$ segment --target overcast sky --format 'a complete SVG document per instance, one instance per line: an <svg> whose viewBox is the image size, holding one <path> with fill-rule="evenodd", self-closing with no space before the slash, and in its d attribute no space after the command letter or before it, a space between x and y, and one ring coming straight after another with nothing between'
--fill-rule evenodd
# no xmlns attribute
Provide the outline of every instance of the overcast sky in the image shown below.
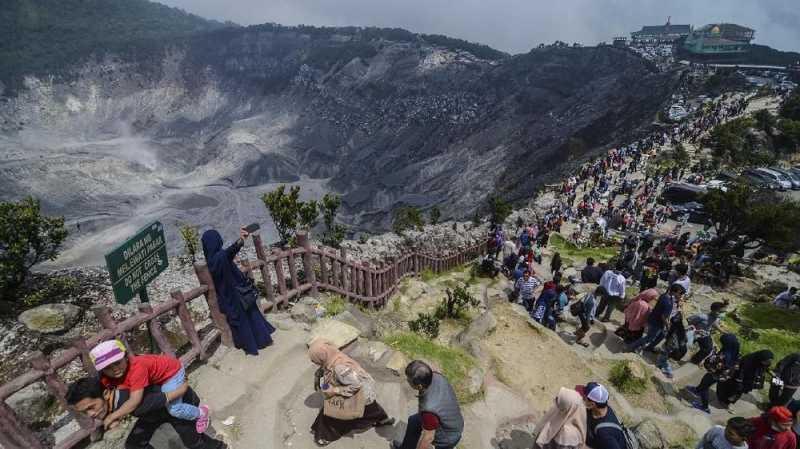
<svg viewBox="0 0 800 449"><path fill-rule="evenodd" d="M210 19L229 20L245 25L273 22L288 25L304 24L323 26L355 25L360 26L401 27L415 32L441 34L487 44L495 48L512 53L526 52L540 43L550 43L556 40L589 44L610 40L617 35L628 35L642 26L664 24L670 15L674 24L691 24L697 26L715 22L731 22L746 25L756 30L756 42L784 50L800 51L800 0L413 0L159 0L164 3Z"/></svg>

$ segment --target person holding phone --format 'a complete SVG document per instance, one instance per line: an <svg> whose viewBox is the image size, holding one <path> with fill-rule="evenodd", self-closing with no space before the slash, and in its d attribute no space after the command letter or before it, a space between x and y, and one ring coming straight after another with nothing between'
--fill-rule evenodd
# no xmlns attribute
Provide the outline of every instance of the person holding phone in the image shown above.
<svg viewBox="0 0 800 449"><path fill-rule="evenodd" d="M247 229L253 229L253 225L240 228L239 239L227 248L223 248L223 239L217 230L209 230L204 233L201 240L207 265L212 276L220 308L226 318L232 333L235 347L243 350L247 355L258 355L258 350L273 344L271 334L275 332L275 328L269 324L259 309L256 298L255 304L249 301L243 300L245 295L252 294L252 285L247 277L241 271L234 260L250 234Z"/></svg>

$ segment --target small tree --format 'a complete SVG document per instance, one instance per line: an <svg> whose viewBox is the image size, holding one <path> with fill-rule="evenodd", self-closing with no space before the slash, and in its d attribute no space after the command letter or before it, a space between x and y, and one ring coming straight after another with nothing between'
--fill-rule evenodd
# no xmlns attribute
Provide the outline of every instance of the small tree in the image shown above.
<svg viewBox="0 0 800 449"><path fill-rule="evenodd" d="M280 238L283 243L289 242L294 235L297 224L301 206L299 199L299 193L300 187L294 186L286 193L286 186L282 185L275 190L262 195L261 199L270 213Z"/></svg>
<svg viewBox="0 0 800 449"><path fill-rule="evenodd" d="M712 189L701 199L717 234L711 245L719 257L724 260L747 249L755 249L765 245L779 250L790 251L800 248L800 204L781 197L770 191L755 191L743 182L727 186L727 191Z"/></svg>
<svg viewBox="0 0 800 449"><path fill-rule="evenodd" d="M298 216L299 224L304 228L309 231L318 223L318 203L314 200L299 203Z"/></svg>
<svg viewBox="0 0 800 449"><path fill-rule="evenodd" d="M403 206L396 210L395 213L393 223L393 229L395 233L401 234L410 229L414 228L418 230L422 230L424 223L421 212L418 208L411 206Z"/></svg>
<svg viewBox="0 0 800 449"><path fill-rule="evenodd" d="M41 262L48 260L55 260L59 253L60 248L68 233L64 225L64 217L48 217L41 214L40 201L32 197L28 197L18 202L0 202L0 296L12 298L27 277L32 267Z"/></svg>
<svg viewBox="0 0 800 449"><path fill-rule="evenodd" d="M767 109L763 109L756 112L753 116L757 129L758 129L764 132L769 136L773 136L775 131L773 131L777 124L776 117L771 114Z"/></svg>
<svg viewBox="0 0 800 449"><path fill-rule="evenodd" d="M488 205L492 224L501 224L505 222L506 218L510 215L513 210L511 204L507 202L495 194L488 198Z"/></svg>
<svg viewBox="0 0 800 449"><path fill-rule="evenodd" d="M781 117L792 120L800 121L800 91L796 91L790 97L785 100L781 107L780 112Z"/></svg>
<svg viewBox="0 0 800 449"><path fill-rule="evenodd" d="M434 206L430 209L429 214L429 220L430 224L434 225L438 224L439 221L441 217L441 213L438 207Z"/></svg>
<svg viewBox="0 0 800 449"><path fill-rule="evenodd" d="M322 240L324 244L333 247L338 248L344 239L347 228L334 222L337 211L341 204L341 198L330 193L323 196L320 207L323 217L323 221L326 227Z"/></svg>
<svg viewBox="0 0 800 449"><path fill-rule="evenodd" d="M194 226L188 225L182 225L179 229L180 234L184 242L185 250L190 256L192 263L196 262L196 254L200 246L200 241L198 229Z"/></svg>
<svg viewBox="0 0 800 449"><path fill-rule="evenodd" d="M408 323L411 331L421 335L427 336L430 339L434 339L438 337L439 333L440 320L432 314L420 313L416 319Z"/></svg>
<svg viewBox="0 0 800 449"><path fill-rule="evenodd" d="M673 159L678 166L680 167L688 165L690 161L690 156L684 145L680 142L674 149L673 155Z"/></svg>
<svg viewBox="0 0 800 449"><path fill-rule="evenodd" d="M446 296L439 305L436 311L436 316L441 319L450 318L460 318L465 310L470 307L476 307L481 303L469 293L467 284L463 286L458 286L453 289L446 289Z"/></svg>

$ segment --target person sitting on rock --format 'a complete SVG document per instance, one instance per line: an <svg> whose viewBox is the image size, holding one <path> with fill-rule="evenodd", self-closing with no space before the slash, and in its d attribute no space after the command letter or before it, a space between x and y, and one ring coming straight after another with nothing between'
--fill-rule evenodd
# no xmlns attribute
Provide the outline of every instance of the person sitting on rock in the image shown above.
<svg viewBox="0 0 800 449"><path fill-rule="evenodd" d="M775 297L773 301L773 304L778 307L785 308L790 308L794 303L797 292L797 287L792 287L782 292Z"/></svg>
<svg viewBox="0 0 800 449"><path fill-rule="evenodd" d="M464 427L464 421L459 404L454 391L448 380L442 374L433 371L430 366L419 360L415 360L408 364L405 370L406 379L410 386L419 393L419 413L410 416L402 442L392 441L392 449L417 449L421 448L448 449L454 449L461 439Z"/></svg>
<svg viewBox="0 0 800 449"><path fill-rule="evenodd" d="M370 428L376 426L385 426L394 424L394 419L389 417L377 402L375 379L354 360L340 351L337 347L327 340L318 338L311 343L308 353L310 360L320 368L318 377L315 381L315 388L319 389L326 398L339 397L363 401L364 407L360 417L346 419L342 417L326 415L326 408L321 408L311 428L315 438L315 442L320 446L325 446L352 431ZM355 395L363 395L363 398L356 398Z"/></svg>
<svg viewBox="0 0 800 449"><path fill-rule="evenodd" d="M197 449L227 449L226 444L205 434L196 433L195 422L173 417L167 411L167 404L177 399L180 392L165 393L156 385L145 388L142 400L131 414L137 418L125 442L125 449L152 449L150 441L157 429L164 424L171 425L186 448ZM78 412L83 413L96 420L101 420L121 407L130 399L130 390L120 389L105 390L98 377L84 377L69 385L65 399L67 403L75 408ZM189 386L180 398L183 403L197 406L201 401Z"/></svg>
<svg viewBox="0 0 800 449"><path fill-rule="evenodd" d="M733 417L728 420L725 427L717 425L707 431L698 443L695 449L748 449L747 439L755 432L755 428L753 424L745 418L739 417Z"/></svg>

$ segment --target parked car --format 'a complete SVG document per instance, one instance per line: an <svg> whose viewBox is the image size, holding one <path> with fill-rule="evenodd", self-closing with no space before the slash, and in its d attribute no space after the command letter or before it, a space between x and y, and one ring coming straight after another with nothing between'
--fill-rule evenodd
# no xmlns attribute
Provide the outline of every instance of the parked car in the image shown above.
<svg viewBox="0 0 800 449"><path fill-rule="evenodd" d="M661 203L682 204L692 202L698 202L706 192L706 188L701 186L683 183L671 183L663 189L660 199Z"/></svg>
<svg viewBox="0 0 800 449"><path fill-rule="evenodd" d="M710 216L706 213L702 204L697 202L688 202L681 204L671 204L672 212L670 218L676 220L680 220L683 216L688 214L688 222L699 224L707 224Z"/></svg>
<svg viewBox="0 0 800 449"><path fill-rule="evenodd" d="M777 172L785 176L791 183L794 190L800 189L800 176L790 170L786 169L778 168L770 168L770 170Z"/></svg>
<svg viewBox="0 0 800 449"><path fill-rule="evenodd" d="M772 177L759 171L753 169L749 169L742 172L742 177L750 184L757 188L765 188L775 190L779 190L783 189L782 185Z"/></svg>
<svg viewBox="0 0 800 449"><path fill-rule="evenodd" d="M783 190L790 189L792 188L792 182L785 176L778 172L765 168L757 168L756 171L763 173L767 176L771 178L780 184Z"/></svg>

